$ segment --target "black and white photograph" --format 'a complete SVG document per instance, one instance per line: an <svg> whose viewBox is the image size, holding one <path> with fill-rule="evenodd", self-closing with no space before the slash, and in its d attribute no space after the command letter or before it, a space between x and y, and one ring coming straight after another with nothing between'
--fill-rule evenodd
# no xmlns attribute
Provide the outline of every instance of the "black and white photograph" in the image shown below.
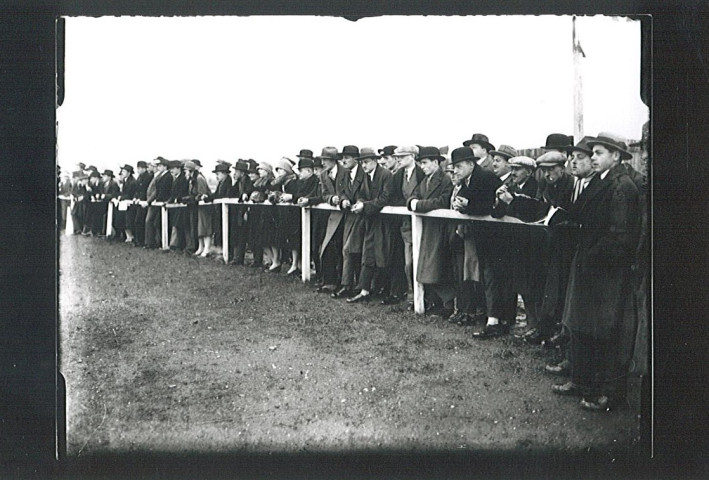
<svg viewBox="0 0 709 480"><path fill-rule="evenodd" d="M391 452L607 452L608 457L641 452L650 409L650 259L648 218L651 118L647 98L642 99L642 18L616 15L382 16L352 20L327 16L171 17L64 17L64 92L57 114L58 325L59 369L66 385L66 457L155 452L180 454Z"/></svg>
<svg viewBox="0 0 709 480"><path fill-rule="evenodd" d="M62 372L66 382L68 456L107 451L282 451L510 449L632 449L641 435L640 390L648 371L648 306L647 190L649 110L640 97L640 20L609 16L393 17L358 19L320 17L66 18L65 99L57 111L60 220L59 316Z"/></svg>

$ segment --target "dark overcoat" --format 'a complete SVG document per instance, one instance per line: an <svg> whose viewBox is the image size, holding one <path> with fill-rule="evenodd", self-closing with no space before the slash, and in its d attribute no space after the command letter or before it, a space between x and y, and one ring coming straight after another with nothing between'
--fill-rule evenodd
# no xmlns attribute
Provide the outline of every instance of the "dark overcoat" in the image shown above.
<svg viewBox="0 0 709 480"><path fill-rule="evenodd" d="M386 220L389 215L379 213L384 206L388 204L391 193L393 174L389 171L378 165L376 165L372 180L367 173L365 180L366 188L362 189L358 199L362 202L364 207L362 214L364 216L365 230L362 249L362 265L383 268L389 266L392 238L392 223Z"/></svg>
<svg viewBox="0 0 709 480"><path fill-rule="evenodd" d="M346 198L352 205L356 203L361 190L366 188L365 178L366 176L360 165L355 165L356 171L354 181L351 180L350 174L350 170L343 168L339 169L336 179L336 193L340 199L340 207ZM343 254L358 254L362 252L362 244L364 237L365 230L364 217L360 214L355 214L348 211L344 215L343 238Z"/></svg>
<svg viewBox="0 0 709 480"><path fill-rule="evenodd" d="M183 171L173 180L170 196L170 203L176 203L189 201L190 189L189 181ZM189 228L189 213L186 208L175 208L169 210L170 224L179 228Z"/></svg>
<svg viewBox="0 0 709 480"><path fill-rule="evenodd" d="M419 254L416 280L421 283L428 284L449 284L453 282L450 245L450 221L439 218L423 218L422 227L422 234ZM438 169L431 175L430 180L426 178L419 183L407 205L411 209L412 200L417 199L415 211L423 213L438 209L449 209L453 187L451 181L443 171Z"/></svg>
<svg viewBox="0 0 709 480"><path fill-rule="evenodd" d="M129 200L134 199L137 187L137 182L135 178L130 174L124 181L119 197L119 200Z"/></svg>
<svg viewBox="0 0 709 480"><path fill-rule="evenodd" d="M134 198L143 201L147 200L147 190L153 178L153 173L146 171L140 174L139 174L136 180L136 187L135 194Z"/></svg>
<svg viewBox="0 0 709 480"><path fill-rule="evenodd" d="M620 164L609 170L604 180L598 174L582 192L583 202L574 214L574 219L580 226L579 242L572 263L562 322L572 330L604 341L612 337L624 341L629 331L634 334L634 325L628 325L627 309L632 299L631 268L638 239L640 215L638 189Z"/></svg>
<svg viewBox="0 0 709 480"><path fill-rule="evenodd" d="M157 180L155 184L156 192L154 201L161 202L165 202L169 201L172 191L173 178L169 171L165 171L163 175L159 178ZM186 182L185 182L185 189L187 184Z"/></svg>
<svg viewBox="0 0 709 480"><path fill-rule="evenodd" d="M332 205L332 198L337 195L336 186L336 182L342 167L338 167L337 174L334 180L329 176L329 170L321 172L319 176L319 195L309 200L310 205L321 203L327 203ZM321 257L335 234L344 217L343 212L337 211L330 211L327 217L324 236L320 247L319 256Z"/></svg>

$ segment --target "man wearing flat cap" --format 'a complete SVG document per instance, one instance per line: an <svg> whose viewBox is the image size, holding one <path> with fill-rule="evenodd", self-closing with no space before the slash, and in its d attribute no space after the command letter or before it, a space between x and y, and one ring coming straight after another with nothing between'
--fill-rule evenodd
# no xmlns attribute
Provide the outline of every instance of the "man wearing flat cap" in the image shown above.
<svg viewBox="0 0 709 480"><path fill-rule="evenodd" d="M339 169L335 184L336 194L331 201L338 205L344 213L343 238L343 246L342 250L343 264L341 283L340 289L330 295L334 298L348 297L354 294L353 290L358 281L361 268L362 246L365 229L363 215L351 211L351 207L356 203L362 189L366 188L365 179L365 173L359 163L359 150L357 146L348 145L343 148L341 155L341 169Z"/></svg>
<svg viewBox="0 0 709 480"><path fill-rule="evenodd" d="M592 163L597 179L591 182L584 192L586 200L574 219L581 226L579 244L573 260L563 318L571 333L571 381L566 384L553 386L553 392L561 394L582 396L580 407L594 411L605 411L616 402L624 400L631 343L635 332L632 315L632 266L634 262L640 227L639 191L620 162L633 156L627 151L625 141L614 135L604 133L587 142L592 151Z"/></svg>
<svg viewBox="0 0 709 480"><path fill-rule="evenodd" d="M392 251L390 278L390 298L385 300L389 303L398 303L406 297L409 289L413 288L413 249L411 225L411 218L405 217L401 219L400 234L403 241L404 250L403 251L404 257L402 263L400 255L400 250L396 249L396 243ZM392 189L390 202L391 206L406 206L418 184L424 179L425 173L415 162L419 149L415 146L400 146L395 149L392 155L397 159L397 170L392 180ZM403 273L401 267L403 263Z"/></svg>
<svg viewBox="0 0 709 480"><path fill-rule="evenodd" d="M477 165L486 170L492 171L492 159L490 155L491 151L495 150L494 145L490 143L488 138L486 135L479 133L475 133L470 139L463 142L464 147L469 147L472 151L474 156L478 158Z"/></svg>
<svg viewBox="0 0 709 480"><path fill-rule="evenodd" d="M362 248L362 257L361 274L359 280L359 294L346 300L351 303L367 300L375 288L375 281L378 287L389 263L390 245L392 235L391 224L386 221L385 216L379 213L388 202L391 193L392 173L378 164L379 157L372 148L361 148L360 153L360 164L366 175L364 188L360 190L356 203L351 207L351 212L364 216L365 231Z"/></svg>
<svg viewBox="0 0 709 480"><path fill-rule="evenodd" d="M170 165L169 160L159 157L153 161L155 166L156 172L148 187L146 194L146 200L149 206L146 216L145 225L145 248L158 248L161 244L161 207L152 205L155 202L165 203L169 201L172 189L173 178L169 170Z"/></svg>

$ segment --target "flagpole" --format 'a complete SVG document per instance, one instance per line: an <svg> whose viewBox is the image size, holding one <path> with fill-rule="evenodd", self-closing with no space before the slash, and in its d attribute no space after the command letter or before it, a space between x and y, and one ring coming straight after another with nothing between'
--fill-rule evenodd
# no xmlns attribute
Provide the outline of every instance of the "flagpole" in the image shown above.
<svg viewBox="0 0 709 480"><path fill-rule="evenodd" d="M573 99L574 117L574 138L577 143L583 137L583 90L580 60L581 54L585 57L578 41L576 33L576 16L572 16L572 41L573 63L574 87Z"/></svg>

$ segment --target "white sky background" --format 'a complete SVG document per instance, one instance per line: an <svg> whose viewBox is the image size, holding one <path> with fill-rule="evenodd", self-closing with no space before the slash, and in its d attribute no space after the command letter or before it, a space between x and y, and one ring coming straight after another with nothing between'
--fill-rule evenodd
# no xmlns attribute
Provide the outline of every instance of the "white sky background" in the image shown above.
<svg viewBox="0 0 709 480"><path fill-rule="evenodd" d="M540 147L550 132L573 134L573 83L571 17L394 17L365 18L355 22L329 17L218 17L148 18L134 17L70 18L66 19L65 102L58 110L58 163L71 171L79 161L104 169L161 156L171 159L199 158L210 170L217 158L235 162L238 157L270 161L285 155L294 159L301 147L319 153L323 146L352 144L377 148L390 144L450 145L453 149L477 132L486 134L494 145L508 144L520 149ZM640 99L640 23L625 18L577 17L577 34L587 58L583 59L584 134L610 131L637 140L649 112Z"/></svg>

